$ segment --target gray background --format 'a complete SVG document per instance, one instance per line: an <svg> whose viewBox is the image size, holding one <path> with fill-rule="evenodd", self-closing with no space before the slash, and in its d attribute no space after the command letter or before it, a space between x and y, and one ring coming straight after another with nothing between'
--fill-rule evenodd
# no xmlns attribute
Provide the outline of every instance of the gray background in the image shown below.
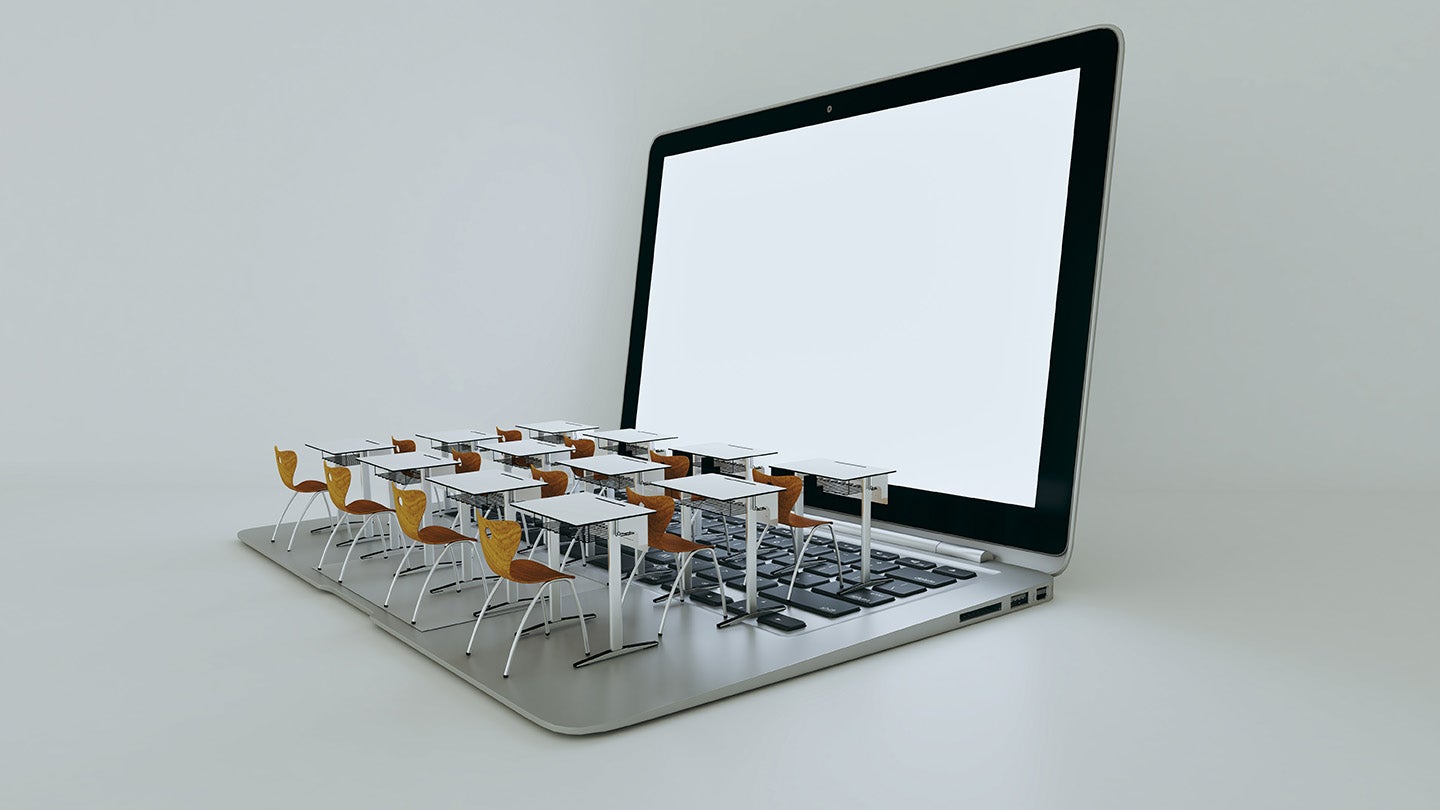
<svg viewBox="0 0 1440 810"><path fill-rule="evenodd" d="M0 260L4 272L5 514L10 520L0 802L12 806L240 806L254 802L512 801L537 780L556 803L673 794L695 804L956 797L1022 806L1151 806L1432 804L1437 740L1435 609L1426 594L1436 561L1436 326L1437 6L1430 4L952 3L168 4L6 4L0 16ZM310 591L238 546L233 530L270 521L283 503L269 448L317 438L554 417L617 421L647 146L658 132L1099 22L1119 24L1127 44L1076 556L1051 605L594 741L564 740L531 727L396 645L339 602ZM864 704L878 717L855 737L836 704ZM600 762L626 763L626 776L577 776ZM718 767L731 791L717 796L700 777ZM643 761L665 764L647 781L633 775Z"/></svg>

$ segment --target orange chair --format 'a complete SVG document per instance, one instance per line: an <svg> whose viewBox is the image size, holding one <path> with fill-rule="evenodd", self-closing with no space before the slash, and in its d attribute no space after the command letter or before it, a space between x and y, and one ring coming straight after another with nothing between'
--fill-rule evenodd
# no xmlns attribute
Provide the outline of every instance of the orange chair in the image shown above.
<svg viewBox="0 0 1440 810"><path fill-rule="evenodd" d="M276 542L279 527L297 495L305 492L311 495L295 524L286 551L291 551L300 524L317 496L328 488L325 483L317 480L305 480L295 484L293 479L298 463L297 452L289 450L281 451L277 444L274 448L277 466L282 482L292 493L278 520L272 533L272 543ZM330 511L328 502L326 502L327 515Z"/></svg>
<svg viewBox="0 0 1440 810"><path fill-rule="evenodd" d="M541 489L541 498L554 497L565 494L568 488L569 480L568 474L562 470L545 470L532 466L531 471L533 480L540 480L545 482Z"/></svg>
<svg viewBox="0 0 1440 810"><path fill-rule="evenodd" d="M391 441L396 453L416 452L417 448L415 440L406 439L396 439L392 434Z"/></svg>
<svg viewBox="0 0 1440 810"><path fill-rule="evenodd" d="M520 429L510 430L501 429L497 425L496 430L497 435L501 438L502 442L518 441L523 439L523 433Z"/></svg>
<svg viewBox="0 0 1440 810"><path fill-rule="evenodd" d="M351 473L347 467L333 467L327 464L324 467L328 492L339 513L364 517L360 528L350 542L336 582L342 582L345 570L356 543L373 517L394 512L391 508L370 500L360 499L346 503L346 499L351 481ZM327 541L316 569L321 571L325 557L338 529L341 524L338 520Z"/></svg>
<svg viewBox="0 0 1440 810"><path fill-rule="evenodd" d="M431 578L450 550L458 544L475 539L445 527L420 525L427 508L427 497L422 490L402 490L391 483L391 491L397 519L404 534L414 542L408 544L394 575L382 606L388 607L391 595L410 553L415 549L427 546L437 546L441 548L430 568L416 602L410 623L415 625L423 596L427 593ZM457 580L456 591L461 590Z"/></svg>
<svg viewBox="0 0 1440 810"><path fill-rule="evenodd" d="M690 474L691 464L689 457L682 455L667 456L659 454L652 450L649 453L651 461L666 464L667 468L663 475L666 480L684 477ZM728 521L721 519L725 535L725 544L727 551L731 550L730 526ZM669 497L679 500L679 492L666 488L663 492ZM692 496L690 501L698 503L706 499L696 496ZM700 515L696 512L697 521Z"/></svg>
<svg viewBox="0 0 1440 810"><path fill-rule="evenodd" d="M796 514L792 511L803 490L803 479L798 476L777 476L764 474L758 469L751 469L754 480L760 483L783 487L783 491L778 494L778 514L774 520L774 525L784 525L791 529L792 540L795 544L794 554L796 561L790 581L787 597L792 593L798 573L803 564L803 554L816 529L823 526L829 531L833 548L835 552L837 569L843 569L840 559L840 552L833 530L832 521L812 518ZM797 530L807 530L803 537L803 542L797 539ZM843 573L838 573L837 580L844 587Z"/></svg>
<svg viewBox="0 0 1440 810"><path fill-rule="evenodd" d="M484 457L478 452L464 451L450 452L457 462L454 472L458 474L479 471ZM450 527L455 528L460 522L462 513L458 510L472 508L468 505L460 502L457 507L455 518ZM452 499L447 493L441 496L442 502L447 503Z"/></svg>
<svg viewBox="0 0 1440 810"><path fill-rule="evenodd" d="M515 559L521 537L521 525L513 521L499 521L479 520L478 525L478 540L488 566L499 578L488 593L476 620L466 651L467 656L471 654L476 635L492 598L501 586L501 581L521 585L538 584L538 588L521 619L514 636L502 675L507 678L518 641L535 606L556 581L568 582L576 603L586 656L590 651L584 610L580 603L573 576L555 570L533 560ZM546 610L544 624L545 635L550 635L549 614Z"/></svg>
<svg viewBox="0 0 1440 810"><path fill-rule="evenodd" d="M571 459L581 459L593 457L596 451L596 442L589 439L573 439L567 436L562 436L563 443L572 450ZM593 474L594 481L600 486L609 486L609 476L598 474Z"/></svg>
<svg viewBox="0 0 1440 810"><path fill-rule="evenodd" d="M655 511L648 518L648 544L651 548L675 554L676 576L667 595L656 600L664 599L666 604L657 632L657 637L663 634L663 627L672 601L684 571L689 566L697 552L707 550L711 553L717 574L722 570L714 547L692 542L668 532L668 527L676 506L676 500L665 495L645 496L628 487L626 492L629 503L644 506ZM718 585L723 598L723 583ZM635 576L632 570L631 579ZM640 567L637 563L635 571Z"/></svg>
<svg viewBox="0 0 1440 810"><path fill-rule="evenodd" d="M477 471L481 468L483 457L479 452L463 451L450 453L457 462L455 473L464 473Z"/></svg>

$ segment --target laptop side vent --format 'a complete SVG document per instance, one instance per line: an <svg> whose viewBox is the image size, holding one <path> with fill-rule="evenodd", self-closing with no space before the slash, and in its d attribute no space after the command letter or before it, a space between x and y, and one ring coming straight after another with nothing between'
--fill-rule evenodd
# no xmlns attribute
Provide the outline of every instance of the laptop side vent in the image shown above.
<svg viewBox="0 0 1440 810"><path fill-rule="evenodd" d="M958 618L960 623L963 623L999 612L1003 606L1003 602L995 602L990 604L961 613Z"/></svg>

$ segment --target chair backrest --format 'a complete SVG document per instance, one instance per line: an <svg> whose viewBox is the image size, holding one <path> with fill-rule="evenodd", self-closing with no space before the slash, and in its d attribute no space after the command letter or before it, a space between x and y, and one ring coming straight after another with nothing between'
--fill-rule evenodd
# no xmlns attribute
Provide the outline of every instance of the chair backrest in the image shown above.
<svg viewBox="0 0 1440 810"><path fill-rule="evenodd" d="M478 540L488 566L497 575L509 579L512 564L522 536L522 530L519 522L477 518Z"/></svg>
<svg viewBox="0 0 1440 810"><path fill-rule="evenodd" d="M450 453L457 462L456 473L461 473L478 471L481 467L483 457L479 452L463 451Z"/></svg>
<svg viewBox="0 0 1440 810"><path fill-rule="evenodd" d="M294 474L298 464L298 457L295 451L287 450L281 451L278 446L274 446L277 466L282 481L286 487L292 490L296 489L294 482Z"/></svg>
<svg viewBox="0 0 1440 810"><path fill-rule="evenodd" d="M418 541L421 522L426 511L427 497L423 490L415 490L401 489L392 482L390 485L395 512L403 532L412 539Z"/></svg>
<svg viewBox="0 0 1440 810"><path fill-rule="evenodd" d="M545 482L541 490L541 497L546 498L563 495L568 487L570 477L562 470L544 470L531 466L532 478Z"/></svg>
<svg viewBox="0 0 1440 810"><path fill-rule="evenodd" d="M397 439L392 436L391 441L394 448L397 453L411 452L415 452L417 448L415 440L405 439Z"/></svg>
<svg viewBox="0 0 1440 810"><path fill-rule="evenodd" d="M519 441L523 438L523 434L521 430L517 429L513 430L504 430L496 426L497 435L500 436L503 442Z"/></svg>
<svg viewBox="0 0 1440 810"><path fill-rule="evenodd" d="M784 491L777 493L778 501L778 514L775 519L780 522L789 517L803 490L803 479L797 475L777 476L764 474L757 467L751 470L754 480L760 483L783 487Z"/></svg>
<svg viewBox="0 0 1440 810"><path fill-rule="evenodd" d="M349 469L343 466L332 466L325 463L324 470L328 492L332 501L340 511L349 513L346 509L346 499L351 482L351 474Z"/></svg>
<svg viewBox="0 0 1440 810"><path fill-rule="evenodd" d="M652 462L667 464L667 469L664 474L664 479L669 480L688 476L690 469L690 461L689 457L681 455L668 456L659 454L652 450L648 454Z"/></svg>
<svg viewBox="0 0 1440 810"><path fill-rule="evenodd" d="M564 444L572 449L571 457L577 459L588 458L593 457L596 448L596 444L593 440L587 439L573 439L567 436L562 438Z"/></svg>
<svg viewBox="0 0 1440 810"><path fill-rule="evenodd" d="M663 495L645 496L628 487L626 493L628 502L637 505L642 505L655 511L648 518L648 539L653 542L666 534L677 503L673 498Z"/></svg>

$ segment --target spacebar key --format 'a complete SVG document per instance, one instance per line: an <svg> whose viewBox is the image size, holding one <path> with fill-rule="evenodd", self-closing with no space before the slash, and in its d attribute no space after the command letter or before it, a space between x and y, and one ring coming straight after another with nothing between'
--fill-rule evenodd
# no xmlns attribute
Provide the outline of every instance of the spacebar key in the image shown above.
<svg viewBox="0 0 1440 810"><path fill-rule="evenodd" d="M797 588L787 597L785 587L767 590L766 596L780 602L824 617L835 618L858 612L860 607L842 600Z"/></svg>

